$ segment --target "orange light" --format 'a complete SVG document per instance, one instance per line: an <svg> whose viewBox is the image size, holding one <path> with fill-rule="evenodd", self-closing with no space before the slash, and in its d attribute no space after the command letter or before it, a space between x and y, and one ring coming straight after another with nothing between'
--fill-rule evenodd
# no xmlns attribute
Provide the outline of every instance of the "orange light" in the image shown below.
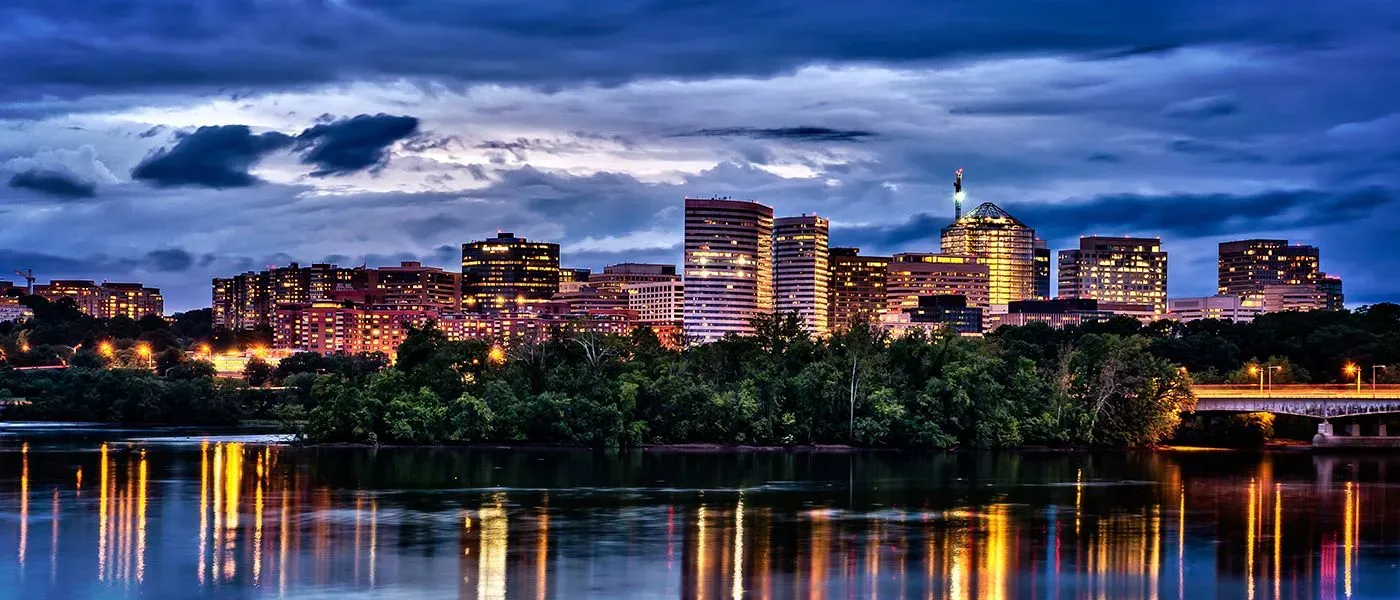
<svg viewBox="0 0 1400 600"><path fill-rule="evenodd" d="M1251 365L1248 370L1249 374L1252 375L1256 375L1259 373L1259 369L1257 366Z"/></svg>
<svg viewBox="0 0 1400 600"><path fill-rule="evenodd" d="M1357 373L1358 369L1356 365L1351 363L1347 363L1344 368L1346 375L1353 375Z"/></svg>
<svg viewBox="0 0 1400 600"><path fill-rule="evenodd" d="M143 343L139 343L136 348L138 355L144 358L150 358L152 355L152 350L149 344Z"/></svg>
<svg viewBox="0 0 1400 600"><path fill-rule="evenodd" d="M488 353L488 360L495 364L503 364L506 359L506 354L503 348L499 346L492 346Z"/></svg>
<svg viewBox="0 0 1400 600"><path fill-rule="evenodd" d="M207 355L211 355L212 351L211 347L208 343L204 343L199 345L198 349L201 354Z"/></svg>
<svg viewBox="0 0 1400 600"><path fill-rule="evenodd" d="M20 348L21 352L25 352L25 353L29 352L31 347L30 346L27 342L25 342L20 344Z"/></svg>
<svg viewBox="0 0 1400 600"><path fill-rule="evenodd" d="M109 357L113 356L115 353L115 349L111 342L104 341L99 344L99 353L104 356Z"/></svg>

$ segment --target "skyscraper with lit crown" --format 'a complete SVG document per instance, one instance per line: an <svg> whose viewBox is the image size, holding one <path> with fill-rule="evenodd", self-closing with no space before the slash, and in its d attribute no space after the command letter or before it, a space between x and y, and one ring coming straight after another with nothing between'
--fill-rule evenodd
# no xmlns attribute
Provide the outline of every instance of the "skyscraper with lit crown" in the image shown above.
<svg viewBox="0 0 1400 600"><path fill-rule="evenodd" d="M941 250L942 254L974 257L989 269L989 304L1003 305L1013 301L1036 298L1035 231L993 203L986 202L960 217L942 231Z"/></svg>
<svg viewBox="0 0 1400 600"><path fill-rule="evenodd" d="M559 245L554 243L535 242L504 232L490 239L462 244L462 303L465 310L513 310L547 302L559 289Z"/></svg>
<svg viewBox="0 0 1400 600"><path fill-rule="evenodd" d="M753 333L752 318L773 312L773 209L752 201L686 198L684 230L684 329L686 336L697 342L714 342L729 333L745 335Z"/></svg>

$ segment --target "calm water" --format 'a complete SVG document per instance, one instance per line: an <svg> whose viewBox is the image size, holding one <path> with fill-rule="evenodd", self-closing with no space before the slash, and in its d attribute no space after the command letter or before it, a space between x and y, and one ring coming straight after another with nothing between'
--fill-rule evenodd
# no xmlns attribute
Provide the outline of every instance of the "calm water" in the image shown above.
<svg viewBox="0 0 1400 600"><path fill-rule="evenodd" d="M1379 598L1400 596L1400 486L1400 457L1203 452L1069 454L721 453L291 448L240 435L202 438L185 432L0 426L0 597L17 598L770 598Z"/></svg>

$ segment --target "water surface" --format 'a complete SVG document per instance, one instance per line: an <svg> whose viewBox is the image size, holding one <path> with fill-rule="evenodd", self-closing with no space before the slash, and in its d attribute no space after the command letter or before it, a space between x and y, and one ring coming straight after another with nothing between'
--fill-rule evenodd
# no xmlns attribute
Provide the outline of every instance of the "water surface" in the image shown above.
<svg viewBox="0 0 1400 600"><path fill-rule="evenodd" d="M0 598L707 598L1388 598L1400 593L1400 491L1388 473L1400 473L1400 458L1290 453L826 453L596 452L572 450L299 448L278 444L275 437L229 433L67 426L0 426Z"/></svg>

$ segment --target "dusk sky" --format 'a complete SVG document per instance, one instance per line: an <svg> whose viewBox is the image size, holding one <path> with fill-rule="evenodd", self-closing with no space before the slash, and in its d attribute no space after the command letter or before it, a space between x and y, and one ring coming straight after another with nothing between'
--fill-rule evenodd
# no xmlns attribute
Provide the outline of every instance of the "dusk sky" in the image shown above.
<svg viewBox="0 0 1400 600"><path fill-rule="evenodd" d="M770 203L780 216L814 212L831 218L833 245L858 245L867 253L937 250L939 228L952 218L952 171L965 167L969 206L993 201L1031 226L1058 251L1086 234L1161 236L1170 255L1170 296L1213 294L1217 242L1248 237L1277 237L1321 246L1323 270L1344 277L1348 305L1400 299L1400 2L1343 0L1089 2L1077 0L889 1L655 0L436 2L417 0L7 0L0 2L0 270L33 268L37 277L137 281L163 288L169 312L209 305L209 278L291 261L377 266L413 259L456 270L462 243L505 231L562 244L564 266L598 268L621 260L680 262L683 196L730 196Z"/></svg>

